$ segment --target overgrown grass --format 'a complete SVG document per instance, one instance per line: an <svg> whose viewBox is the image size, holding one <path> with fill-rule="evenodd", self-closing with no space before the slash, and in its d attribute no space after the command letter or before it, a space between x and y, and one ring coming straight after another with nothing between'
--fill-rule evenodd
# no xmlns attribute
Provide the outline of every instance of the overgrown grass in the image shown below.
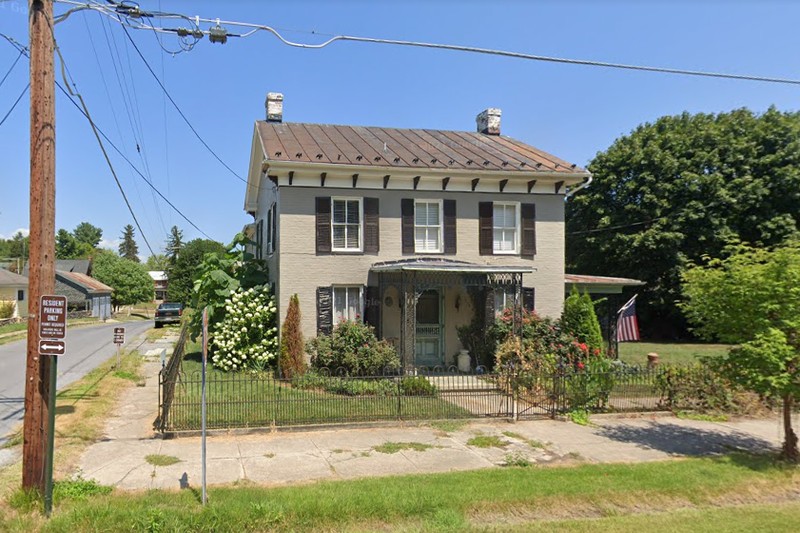
<svg viewBox="0 0 800 533"><path fill-rule="evenodd" d="M442 432L447 433L452 433L463 429L470 423L465 420L441 420L439 421L433 421L429 423L430 427Z"/></svg>
<svg viewBox="0 0 800 533"><path fill-rule="evenodd" d="M502 530L625 531L719 531L721 525L737 531L794 531L800 516L800 503L762 505L792 499L800 480L800 472L764 457L732 456L634 464L585 465L560 468L511 468L452 473L363 479L352 481L332 481L300 486L275 488L210 488L208 506L200 506L195 491L153 491L130 493L116 491L82 500L66 499L57 505L53 516L47 524L35 513L10 514L0 518L0 530L14 532L43 530L50 532L99 531L343 531L401 530L405 531Z"/></svg>
<svg viewBox="0 0 800 533"><path fill-rule="evenodd" d="M647 353L658 353L660 364L686 364L696 362L699 357L712 356L722 356L726 355L731 346L722 344L675 343L631 342L619 343L619 356L622 361L632 364L647 365Z"/></svg>
<svg viewBox="0 0 800 533"><path fill-rule="evenodd" d="M293 425L390 420L428 420L452 418L468 418L473 416L469 411L436 396L358 395L334 393L311 389L298 389L274 379L267 375L222 372L209 365L207 371L208 428L248 427L268 427L272 425ZM182 364L181 371L185 379L177 384L170 414L170 421L174 429L200 429L201 367L197 344L187 344L187 355Z"/></svg>
<svg viewBox="0 0 800 533"><path fill-rule="evenodd" d="M115 376L116 357L112 357L82 378L61 391L57 395L54 469L54 478L58 480L67 478L73 471L81 454L92 443L102 437L105 420L122 392L132 385L131 381ZM21 484L21 473L20 462L0 470L0 501L5 500L12 491ZM122 354L120 372L138 376L142 359L137 352ZM20 435L14 435L10 441L21 443ZM0 504L0 514L4 512L3 504Z"/></svg>
<svg viewBox="0 0 800 533"><path fill-rule="evenodd" d="M707 422L724 422L729 420L728 415L723 414L719 414L699 413L691 411L677 411L675 414L678 418L690 420L704 421Z"/></svg>
<svg viewBox="0 0 800 533"><path fill-rule="evenodd" d="M534 439L530 439L518 433L509 431L503 431L502 433L504 436L524 442L534 449L546 449L546 444L540 441Z"/></svg>

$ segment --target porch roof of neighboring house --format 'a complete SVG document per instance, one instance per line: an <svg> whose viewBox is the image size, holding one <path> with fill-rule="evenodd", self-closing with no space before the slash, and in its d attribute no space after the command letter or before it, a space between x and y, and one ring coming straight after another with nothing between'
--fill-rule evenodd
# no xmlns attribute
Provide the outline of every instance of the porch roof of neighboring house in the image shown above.
<svg viewBox="0 0 800 533"><path fill-rule="evenodd" d="M567 175L588 174L586 170L527 144L503 135L489 135L476 132L318 124L257 121L256 126L266 158L272 161L334 165L351 165L369 167L394 167L424 169L507 172L529 172L555 173Z"/></svg>
<svg viewBox="0 0 800 533"><path fill-rule="evenodd" d="M89 276L78 272L74 272L56 271L56 276L61 277L65 280L77 285L83 289L88 294L110 294L114 289Z"/></svg>
<svg viewBox="0 0 800 533"><path fill-rule="evenodd" d="M28 286L28 278L24 276L14 273L4 269L0 269L0 286L5 287L12 287L16 288L20 287L24 288Z"/></svg>
<svg viewBox="0 0 800 533"><path fill-rule="evenodd" d="M579 290L597 294L620 294L625 287L641 286L646 285L644 281L628 278L589 275L569 274L565 274L565 291L569 293L574 286Z"/></svg>
<svg viewBox="0 0 800 533"><path fill-rule="evenodd" d="M148 271L149 276L155 281L168 281L168 279L165 271Z"/></svg>
<svg viewBox="0 0 800 533"><path fill-rule="evenodd" d="M527 266L509 265L484 265L448 259L420 258L374 263L370 269L374 272L408 272L412 271L435 272L444 272L478 274L525 273L535 272L535 268Z"/></svg>

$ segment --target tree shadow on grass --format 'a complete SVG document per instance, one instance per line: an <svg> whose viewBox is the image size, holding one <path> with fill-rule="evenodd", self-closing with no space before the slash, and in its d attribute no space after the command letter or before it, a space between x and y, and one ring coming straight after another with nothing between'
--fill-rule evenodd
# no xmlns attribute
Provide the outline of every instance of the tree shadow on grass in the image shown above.
<svg viewBox="0 0 800 533"><path fill-rule="evenodd" d="M600 436L621 442L631 443L643 448L647 448L681 456L701 456L725 454L733 452L745 452L751 454L767 454L777 451L775 445L759 437L736 431L728 432L684 426L676 424L652 422L645 426L615 425L602 427L595 431Z"/></svg>

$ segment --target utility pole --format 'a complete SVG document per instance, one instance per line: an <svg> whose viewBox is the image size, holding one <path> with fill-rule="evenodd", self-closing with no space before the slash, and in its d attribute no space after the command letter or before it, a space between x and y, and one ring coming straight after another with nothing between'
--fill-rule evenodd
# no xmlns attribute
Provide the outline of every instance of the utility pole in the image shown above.
<svg viewBox="0 0 800 533"><path fill-rule="evenodd" d="M40 318L40 296L53 293L55 281L55 119L53 8L52 0L29 0L30 86L30 223L28 323L23 454L23 469L22 484L24 489L37 489L43 495L45 491L45 446L49 437L47 428L49 395L57 391L50 389L50 357L40 355L38 349Z"/></svg>

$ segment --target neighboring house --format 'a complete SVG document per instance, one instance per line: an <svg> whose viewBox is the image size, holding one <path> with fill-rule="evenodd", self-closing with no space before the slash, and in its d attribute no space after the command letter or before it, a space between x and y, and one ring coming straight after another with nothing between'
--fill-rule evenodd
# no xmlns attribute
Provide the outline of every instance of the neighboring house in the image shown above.
<svg viewBox="0 0 800 533"><path fill-rule="evenodd" d="M148 271L148 273L153 280L155 293L155 301L164 301L167 297L168 279L165 271Z"/></svg>
<svg viewBox="0 0 800 533"><path fill-rule="evenodd" d="M111 302L112 288L87 275L77 272L56 271L56 284L55 293L67 297L69 309L88 311L92 317L107 318L111 316L112 312Z"/></svg>
<svg viewBox="0 0 800 533"><path fill-rule="evenodd" d="M55 286L55 294L67 297L69 309L75 311L88 311L91 316L105 319L112 315L111 300L112 288L91 277L91 260L55 260L56 273ZM28 272L28 265L26 264L24 272Z"/></svg>
<svg viewBox="0 0 800 533"><path fill-rule="evenodd" d="M467 132L282 123L282 95L270 93L267 100L267 120L255 124L244 209L255 217L255 255L267 260L271 280L275 285L280 319L285 316L291 294L299 294L303 333L307 338L330 330L339 320L363 320L374 325L379 335L396 343L405 365L429 366L451 363L461 347L456 330L476 317L489 322L504 307L535 309L543 315L560 316L564 295L564 193L589 179L589 172L519 141L500 135L500 110L489 109L477 116L478 132Z"/></svg>
<svg viewBox="0 0 800 533"><path fill-rule="evenodd" d="M4 269L0 269L0 302L8 301L14 303L14 310L11 318L26 317L28 313L28 278Z"/></svg>

